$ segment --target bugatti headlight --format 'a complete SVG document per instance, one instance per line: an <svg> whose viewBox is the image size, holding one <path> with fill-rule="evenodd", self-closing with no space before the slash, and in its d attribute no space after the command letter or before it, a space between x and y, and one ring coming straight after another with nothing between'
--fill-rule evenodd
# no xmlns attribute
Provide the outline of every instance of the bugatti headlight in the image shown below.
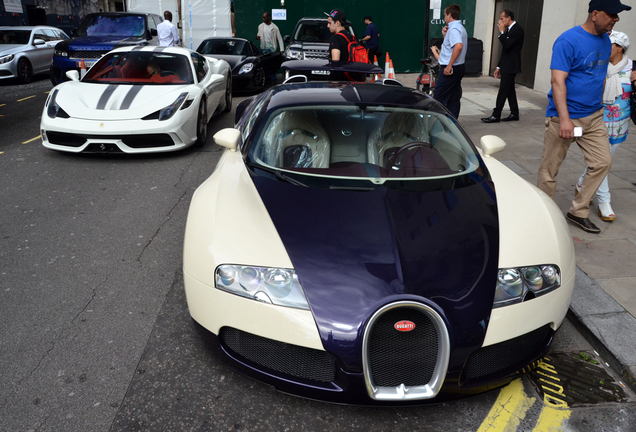
<svg viewBox="0 0 636 432"><path fill-rule="evenodd" d="M275 268L235 265L220 265L215 271L215 286L219 289L235 294L270 304L308 310L309 306L296 274L292 269Z"/></svg>
<svg viewBox="0 0 636 432"><path fill-rule="evenodd" d="M189 93L185 92L180 94L176 100L171 104L164 108L160 110L159 115L159 120L161 121L170 119L177 111L186 99Z"/></svg>
<svg viewBox="0 0 636 432"><path fill-rule="evenodd" d="M15 55L13 54L9 54L11 55L8 55L0 57L0 64L2 64L7 63L11 61L15 58Z"/></svg>
<svg viewBox="0 0 636 432"><path fill-rule="evenodd" d="M301 60L303 59L303 55L302 51L295 50L293 49L287 48L285 54L286 59Z"/></svg>
<svg viewBox="0 0 636 432"><path fill-rule="evenodd" d="M497 282L494 303L493 307L500 307L522 302L545 294L554 290L560 286L561 277L559 268L555 265L543 265L539 266L534 266L498 269Z"/></svg>
<svg viewBox="0 0 636 432"><path fill-rule="evenodd" d="M50 94L48 99L46 103L47 105L47 114L51 119L58 118L69 118L69 115L57 104L56 99L59 90L55 89L52 94Z"/></svg>
<svg viewBox="0 0 636 432"><path fill-rule="evenodd" d="M253 70L254 64L252 63L247 63L242 66L239 71L239 74L243 74L251 72Z"/></svg>

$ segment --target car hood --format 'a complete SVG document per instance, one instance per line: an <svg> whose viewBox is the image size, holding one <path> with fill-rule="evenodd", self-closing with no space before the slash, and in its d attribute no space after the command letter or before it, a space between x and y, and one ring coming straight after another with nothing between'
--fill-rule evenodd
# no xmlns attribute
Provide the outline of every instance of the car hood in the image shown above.
<svg viewBox="0 0 636 432"><path fill-rule="evenodd" d="M360 369L361 337L365 324L376 310L387 303L399 300L413 300L426 303L436 309L447 323L451 339L453 357L462 364L468 354L482 345L493 304L498 262L499 230L495 194L490 181L482 181L473 185L444 191L413 192L380 187L368 192L305 188L262 177L255 177L254 182L296 270L315 318L325 349L337 355L350 369ZM461 368L461 364L451 364L448 369Z"/></svg>
<svg viewBox="0 0 636 432"><path fill-rule="evenodd" d="M115 85L74 82L65 82L56 88L60 90L56 98L59 106L73 118L95 120L121 120L138 119L165 107L173 103L180 94L191 90L191 85L131 85L119 84Z"/></svg>
<svg viewBox="0 0 636 432"><path fill-rule="evenodd" d="M120 45L124 46L133 45L145 42L148 42L142 37L127 37L125 38L121 36L111 35L104 36L90 36L74 38L68 42L69 49L77 50L94 48L105 49L112 49Z"/></svg>
<svg viewBox="0 0 636 432"><path fill-rule="evenodd" d="M26 50L26 49L28 45L14 44L9 44L7 45L1 45L0 48L0 56L9 55L9 54L13 54Z"/></svg>
<svg viewBox="0 0 636 432"><path fill-rule="evenodd" d="M320 42L294 41L290 46L290 48L295 49L311 50L328 51L329 43L327 42Z"/></svg>
<svg viewBox="0 0 636 432"><path fill-rule="evenodd" d="M237 66L241 64L246 60L247 56L241 55L219 55L213 54L215 55L206 55L206 57L222 60L225 60L230 65L231 69L233 69Z"/></svg>

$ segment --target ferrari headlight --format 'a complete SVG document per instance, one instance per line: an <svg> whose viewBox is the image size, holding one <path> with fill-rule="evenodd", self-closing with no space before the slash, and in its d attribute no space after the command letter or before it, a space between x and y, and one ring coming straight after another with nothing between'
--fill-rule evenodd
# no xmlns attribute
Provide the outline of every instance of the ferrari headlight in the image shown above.
<svg viewBox="0 0 636 432"><path fill-rule="evenodd" d="M56 99L59 90L55 89L52 94L50 94L46 104L47 104L47 115L51 118L69 118L69 115L57 104Z"/></svg>
<svg viewBox="0 0 636 432"><path fill-rule="evenodd" d="M497 277L497 283L493 308L500 307L522 302L545 294L554 290L560 286L561 277L559 268L555 265L543 265L539 266L535 266L499 269Z"/></svg>
<svg viewBox="0 0 636 432"><path fill-rule="evenodd" d="M235 294L270 304L308 310L309 306L296 274L293 269L272 268L236 265L221 265L216 269L215 278L215 286L220 289Z"/></svg>
<svg viewBox="0 0 636 432"><path fill-rule="evenodd" d="M68 57L68 51L62 49L56 48L54 51L54 56Z"/></svg>
<svg viewBox="0 0 636 432"><path fill-rule="evenodd" d="M15 57L14 53L9 55L5 55L7 56L0 57L0 64L8 63L8 62L12 61Z"/></svg>
<svg viewBox="0 0 636 432"><path fill-rule="evenodd" d="M285 57L288 59L301 60L303 59L303 55L302 51L295 50L293 49L287 48L285 53Z"/></svg>
<svg viewBox="0 0 636 432"><path fill-rule="evenodd" d="M174 102L168 106L160 110L159 115L159 121L167 120L171 118L177 111L186 99L189 93L185 92L180 94Z"/></svg>
<svg viewBox="0 0 636 432"><path fill-rule="evenodd" d="M240 68L239 73L239 74L243 74L251 72L253 70L254 64L252 63L247 63Z"/></svg>

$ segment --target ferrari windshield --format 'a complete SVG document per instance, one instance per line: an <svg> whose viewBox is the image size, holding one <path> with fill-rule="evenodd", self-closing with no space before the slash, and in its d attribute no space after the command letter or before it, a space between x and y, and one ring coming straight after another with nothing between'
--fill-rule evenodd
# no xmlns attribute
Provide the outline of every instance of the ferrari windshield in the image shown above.
<svg viewBox="0 0 636 432"><path fill-rule="evenodd" d="M28 44L30 39L30 30L0 30L0 44L19 44L21 45Z"/></svg>
<svg viewBox="0 0 636 432"><path fill-rule="evenodd" d="M479 160L473 148L455 122L445 114L413 109L379 107L337 106L321 106L317 107L296 107L280 110L272 115L251 146L250 157L254 164L277 170L313 176L342 178L375 179L381 183L385 179L413 179L453 177L476 171L479 167Z"/></svg>
<svg viewBox="0 0 636 432"><path fill-rule="evenodd" d="M225 55L243 55L247 56L252 54L245 41L230 39L209 39L204 41L203 42L197 51L202 54Z"/></svg>
<svg viewBox="0 0 636 432"><path fill-rule="evenodd" d="M127 51L125 52L112 52L102 57L98 63L92 67L82 81L95 83L118 84L126 83L131 84L193 84L193 78L187 56L161 51Z"/></svg>
<svg viewBox="0 0 636 432"><path fill-rule="evenodd" d="M74 36L107 36L130 37L145 37L145 16L141 15L89 15L80 25Z"/></svg>

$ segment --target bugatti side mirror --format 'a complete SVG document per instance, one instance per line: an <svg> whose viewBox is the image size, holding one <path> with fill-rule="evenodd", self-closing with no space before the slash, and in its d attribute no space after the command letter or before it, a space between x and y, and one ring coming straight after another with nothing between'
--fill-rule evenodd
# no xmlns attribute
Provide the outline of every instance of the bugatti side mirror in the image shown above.
<svg viewBox="0 0 636 432"><path fill-rule="evenodd" d="M485 157L490 157L491 155L501 151L505 148L506 144L504 140L496 136L492 135L486 135L481 138L480 143Z"/></svg>
<svg viewBox="0 0 636 432"><path fill-rule="evenodd" d="M214 141L220 146L230 149L232 151L236 151L238 146L238 142L240 137L240 131L236 129L232 128L225 128L217 132L213 137Z"/></svg>

